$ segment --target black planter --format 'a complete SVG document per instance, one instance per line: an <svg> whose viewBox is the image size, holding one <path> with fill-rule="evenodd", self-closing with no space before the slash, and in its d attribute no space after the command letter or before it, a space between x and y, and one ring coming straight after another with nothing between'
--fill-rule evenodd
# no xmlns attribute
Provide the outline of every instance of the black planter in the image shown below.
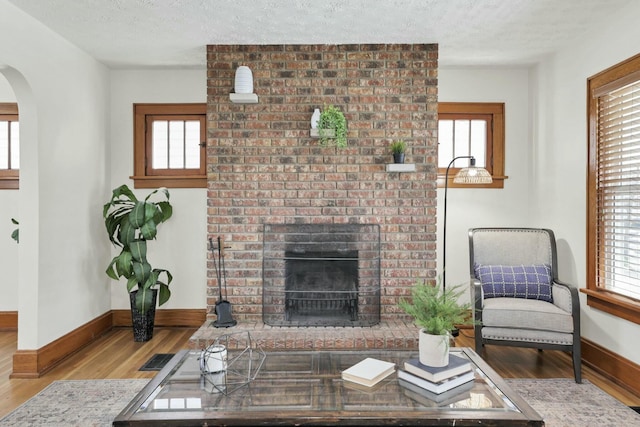
<svg viewBox="0 0 640 427"><path fill-rule="evenodd" d="M404 163L405 157L405 153L393 153L394 163Z"/></svg>
<svg viewBox="0 0 640 427"><path fill-rule="evenodd" d="M132 320L134 340L136 342L145 342L151 340L153 336L155 312L158 289L152 289L152 304L143 315L136 307L135 300L137 291L130 292L130 299Z"/></svg>

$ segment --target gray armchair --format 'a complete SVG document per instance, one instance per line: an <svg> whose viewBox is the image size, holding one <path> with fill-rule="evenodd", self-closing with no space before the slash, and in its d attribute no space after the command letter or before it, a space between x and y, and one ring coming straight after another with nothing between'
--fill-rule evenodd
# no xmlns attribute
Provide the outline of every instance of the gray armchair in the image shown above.
<svg viewBox="0 0 640 427"><path fill-rule="evenodd" d="M554 233L547 229L521 228L475 228L469 230L470 270L471 280L471 300L474 305L475 331L475 348L479 354L485 344L501 345L560 350L572 353L575 382L581 383L580 307L577 288L558 281L556 243Z"/></svg>

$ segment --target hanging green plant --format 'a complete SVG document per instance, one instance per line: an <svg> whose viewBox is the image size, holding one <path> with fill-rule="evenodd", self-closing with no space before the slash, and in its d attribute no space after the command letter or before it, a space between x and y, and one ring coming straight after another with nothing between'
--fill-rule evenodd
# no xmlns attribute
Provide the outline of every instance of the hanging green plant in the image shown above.
<svg viewBox="0 0 640 427"><path fill-rule="evenodd" d="M347 125L345 117L341 110L332 105L324 107L320 115L318 122L318 132L321 144L327 146L333 144L340 148L345 148L347 145Z"/></svg>

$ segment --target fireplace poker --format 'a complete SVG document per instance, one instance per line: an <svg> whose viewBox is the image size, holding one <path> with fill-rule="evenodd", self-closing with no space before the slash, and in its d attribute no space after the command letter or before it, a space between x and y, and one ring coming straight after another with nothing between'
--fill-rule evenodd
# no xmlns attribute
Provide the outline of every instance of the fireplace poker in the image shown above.
<svg viewBox="0 0 640 427"><path fill-rule="evenodd" d="M221 237L217 237L218 243L217 247L218 253L218 261L216 264L216 256L212 239L209 239L211 252L212 252L214 265L218 282L219 292L219 298L215 306L215 313L218 319L213 322L213 326L218 327L229 327L234 326L238 323L232 316L232 305L227 299L226 273L226 269L224 261L224 239ZM222 282L224 281L225 294L223 299L222 286Z"/></svg>

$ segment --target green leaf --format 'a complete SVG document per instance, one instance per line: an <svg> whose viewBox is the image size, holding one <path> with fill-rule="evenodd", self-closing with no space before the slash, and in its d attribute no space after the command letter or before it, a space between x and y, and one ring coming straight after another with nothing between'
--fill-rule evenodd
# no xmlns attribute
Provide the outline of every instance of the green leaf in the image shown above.
<svg viewBox="0 0 640 427"><path fill-rule="evenodd" d="M154 221L158 224L167 221L172 215L172 208L171 204L167 201L163 201L165 202L158 202L157 205L160 209L160 214L158 219L158 217L154 218Z"/></svg>
<svg viewBox="0 0 640 427"><path fill-rule="evenodd" d="M129 188L126 184L125 184L113 190L113 192L112 201L121 197L124 196L130 200L134 202L137 202L138 200L134 194Z"/></svg>
<svg viewBox="0 0 640 427"><path fill-rule="evenodd" d="M136 229L130 223L128 215L125 215L122 219L119 232L118 237L123 246L130 246L131 242L135 240L136 236Z"/></svg>
<svg viewBox="0 0 640 427"><path fill-rule="evenodd" d="M145 211L146 207L144 202L137 202L129 214L129 220L132 226L136 228L140 227L144 224L145 220Z"/></svg>
<svg viewBox="0 0 640 427"><path fill-rule="evenodd" d="M153 220L156 215L156 212L159 211L159 207L152 203L145 203L144 207L145 209L144 215L145 215L144 219L145 223L149 221Z"/></svg>
<svg viewBox="0 0 640 427"><path fill-rule="evenodd" d="M155 238L157 233L157 229L156 224L152 219L150 220L149 220L140 228L140 232L143 238L147 240L151 240Z"/></svg>
<svg viewBox="0 0 640 427"><path fill-rule="evenodd" d="M130 292L138 285L138 283L135 277L136 276L130 276L127 282L127 291Z"/></svg>
<svg viewBox="0 0 640 427"><path fill-rule="evenodd" d="M116 269L118 276L123 277L129 278L132 274L132 266L133 258L131 253L126 250L122 250L120 254L116 259L117 259L116 265Z"/></svg>
<svg viewBox="0 0 640 427"><path fill-rule="evenodd" d="M135 240L130 243L129 249L134 260L138 262L146 262L147 248L147 241L138 239L140 240Z"/></svg>
<svg viewBox="0 0 640 427"><path fill-rule="evenodd" d="M169 196L170 197L168 189L165 187L161 187L149 193L145 199L145 203L146 202L155 194L159 192L163 193L166 199L169 200Z"/></svg>
<svg viewBox="0 0 640 427"><path fill-rule="evenodd" d="M114 257L110 263L106 270L106 274L111 278L115 280L119 280L119 275L115 272L114 266L116 263L118 259L118 257Z"/></svg>
<svg viewBox="0 0 640 427"><path fill-rule="evenodd" d="M318 123L318 127L320 138L320 143L325 146L329 145L333 142L337 147L342 148L347 147L347 129L345 116L338 108L332 105L323 107ZM328 136L321 131L325 129L333 129L335 132L333 137Z"/></svg>
<svg viewBox="0 0 640 427"><path fill-rule="evenodd" d="M134 262L132 266L135 279L136 279L137 283L144 285L147 281L151 273L152 269L150 264L146 262Z"/></svg>
<svg viewBox="0 0 640 427"><path fill-rule="evenodd" d="M159 287L159 306L160 306L167 302L170 298L171 292L168 286L172 281L173 277L169 271L164 269L154 269L156 283ZM159 280L159 276L164 273L168 281L165 283Z"/></svg>
<svg viewBox="0 0 640 427"><path fill-rule="evenodd" d="M158 305L161 306L169 300L171 295L171 292L169 288L166 284L158 282L159 288Z"/></svg>
<svg viewBox="0 0 640 427"><path fill-rule="evenodd" d="M128 216L130 212L133 205L121 207L109 213L105 220L105 226L110 239L112 243L118 246L124 246L124 244L120 238L120 229L123 223L128 221Z"/></svg>

